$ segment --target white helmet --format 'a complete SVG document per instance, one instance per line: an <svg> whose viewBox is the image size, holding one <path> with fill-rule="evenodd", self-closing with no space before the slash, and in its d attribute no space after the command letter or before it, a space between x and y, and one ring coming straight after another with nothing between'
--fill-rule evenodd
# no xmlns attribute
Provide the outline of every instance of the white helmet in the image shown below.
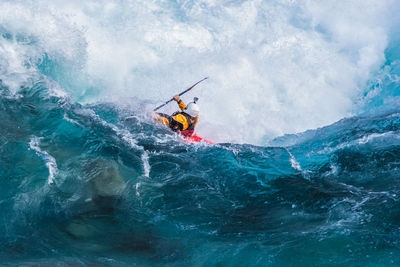
<svg viewBox="0 0 400 267"><path fill-rule="evenodd" d="M198 105L194 102L192 102L187 105L187 106L184 110L184 112L193 117L196 117L199 113L200 110Z"/></svg>

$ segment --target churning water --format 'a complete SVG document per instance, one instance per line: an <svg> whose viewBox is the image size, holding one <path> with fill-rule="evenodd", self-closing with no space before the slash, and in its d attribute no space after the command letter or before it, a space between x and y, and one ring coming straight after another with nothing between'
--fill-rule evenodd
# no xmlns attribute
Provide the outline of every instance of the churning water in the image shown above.
<svg viewBox="0 0 400 267"><path fill-rule="evenodd" d="M3 1L0 6L0 259L3 265L126 265L221 266L400 265L400 79L399 4L395 0L303 1L153 0L120 1ZM148 111L205 76L211 77L182 98L186 101L199 95L201 110L198 133L218 143L214 145L188 143L145 117ZM168 113L177 109L173 103L162 110Z"/></svg>

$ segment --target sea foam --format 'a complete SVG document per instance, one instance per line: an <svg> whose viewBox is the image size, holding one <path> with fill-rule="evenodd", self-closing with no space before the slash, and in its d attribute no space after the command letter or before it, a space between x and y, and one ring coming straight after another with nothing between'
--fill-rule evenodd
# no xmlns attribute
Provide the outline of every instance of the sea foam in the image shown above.
<svg viewBox="0 0 400 267"><path fill-rule="evenodd" d="M0 4L0 22L3 34L12 37L0 39L1 77L4 83L16 90L39 72L56 81L76 100L83 103L108 100L117 101L131 97L154 101L154 105L166 100L205 76L211 78L183 97L186 102L194 96L200 96L201 114L197 132L217 141L263 144L272 138L287 133L294 133L327 125L347 116L357 114L365 92L369 91L368 82L372 80L385 62L385 51L391 39L390 33L397 23L392 17L395 1L347 1L339 4L335 1L280 1L270 2L258 0L238 1L138 1L112 1L5 1ZM163 112L173 112L176 108L172 103ZM29 41L21 42L21 35Z"/></svg>

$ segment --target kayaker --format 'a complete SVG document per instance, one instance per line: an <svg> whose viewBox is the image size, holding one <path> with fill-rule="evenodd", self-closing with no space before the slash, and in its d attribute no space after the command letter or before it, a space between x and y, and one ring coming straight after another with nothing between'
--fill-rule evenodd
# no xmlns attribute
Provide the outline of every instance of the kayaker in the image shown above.
<svg viewBox="0 0 400 267"><path fill-rule="evenodd" d="M174 131L186 137L192 136L195 128L197 124L199 116L199 108L196 103L199 98L195 97L193 102L191 102L187 105L180 99L179 95L175 95L173 98L177 103L182 112L177 111L170 116L166 114L157 112L155 114L155 120L168 126Z"/></svg>

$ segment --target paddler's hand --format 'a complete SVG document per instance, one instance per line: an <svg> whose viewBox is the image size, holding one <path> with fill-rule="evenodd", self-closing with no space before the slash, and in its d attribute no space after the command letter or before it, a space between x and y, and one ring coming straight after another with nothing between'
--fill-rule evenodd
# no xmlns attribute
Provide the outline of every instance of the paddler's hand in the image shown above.
<svg viewBox="0 0 400 267"><path fill-rule="evenodd" d="M178 101L179 103L180 99L179 95L175 95L173 98L177 103Z"/></svg>

